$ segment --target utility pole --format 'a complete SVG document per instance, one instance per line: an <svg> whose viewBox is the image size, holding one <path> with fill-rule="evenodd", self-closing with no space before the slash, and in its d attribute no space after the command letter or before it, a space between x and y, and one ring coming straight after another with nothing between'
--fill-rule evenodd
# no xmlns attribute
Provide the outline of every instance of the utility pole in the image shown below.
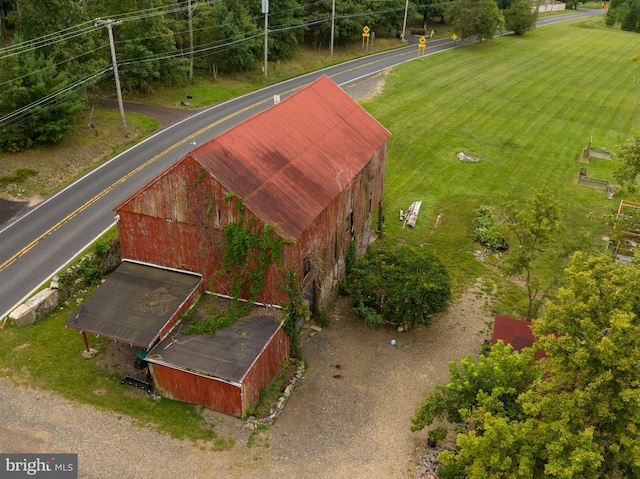
<svg viewBox="0 0 640 479"><path fill-rule="evenodd" d="M106 20L96 19L94 25L96 28L100 25L104 25L107 27L109 36L112 59L114 75L115 79L120 113L125 138L128 136L125 117L120 84L114 42L112 30L112 25L120 25L121 21Z"/></svg>
<svg viewBox="0 0 640 479"><path fill-rule="evenodd" d="M191 0L188 0L188 23L190 42L190 61L189 80L192 81L193 79L193 18Z"/></svg>
<svg viewBox="0 0 640 479"><path fill-rule="evenodd" d="M407 28L407 10L409 10L409 0L407 0L407 1L404 5L404 22L402 22L402 34L401 38L404 43L404 33Z"/></svg>
<svg viewBox="0 0 640 479"><path fill-rule="evenodd" d="M405 9L404 15L403 28L401 36L401 40L404 41L405 39L405 35L407 18L408 4L408 0L406 0Z"/></svg>
<svg viewBox="0 0 640 479"><path fill-rule="evenodd" d="M331 37L330 54L330 58L333 59L334 38L335 22L335 0L333 0L332 3L332 14L331 33Z"/></svg>
<svg viewBox="0 0 640 479"><path fill-rule="evenodd" d="M268 50L268 41L267 37L268 33L268 18L269 4L269 0L262 0L262 12L265 16L264 40L264 79L267 79Z"/></svg>

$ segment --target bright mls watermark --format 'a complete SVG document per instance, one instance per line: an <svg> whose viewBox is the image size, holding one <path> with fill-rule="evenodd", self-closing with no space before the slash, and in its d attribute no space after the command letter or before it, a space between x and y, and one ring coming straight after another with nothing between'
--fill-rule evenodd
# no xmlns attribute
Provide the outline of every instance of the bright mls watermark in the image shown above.
<svg viewBox="0 0 640 479"><path fill-rule="evenodd" d="M0 454L0 478L4 479L31 478L62 479L78 479L78 454Z"/></svg>

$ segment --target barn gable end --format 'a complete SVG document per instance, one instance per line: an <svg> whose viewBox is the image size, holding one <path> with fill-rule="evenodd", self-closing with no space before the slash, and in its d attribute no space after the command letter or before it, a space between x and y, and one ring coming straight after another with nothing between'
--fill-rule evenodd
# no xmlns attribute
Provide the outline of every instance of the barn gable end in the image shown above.
<svg viewBox="0 0 640 479"><path fill-rule="evenodd" d="M280 235L292 242L284 246L282 270L296 268L302 285L317 307L323 307L336 294L338 281L344 273L344 260L351 241L355 240L358 252L363 253L369 244L373 211L382 202L387 143L390 133L327 77L322 77L279 103L243 122L194 150L117 208L124 258L194 271L202 274L209 289L220 294L229 294L229 279L218 274L224 253L224 225L239 220L234 201L227 201L231 195L244 203L246 217L256 225L275 225ZM280 279L275 266L268 271L267 285L258 301L278 304L285 299L277 286ZM312 257L316 270L310 275L307 267Z"/></svg>

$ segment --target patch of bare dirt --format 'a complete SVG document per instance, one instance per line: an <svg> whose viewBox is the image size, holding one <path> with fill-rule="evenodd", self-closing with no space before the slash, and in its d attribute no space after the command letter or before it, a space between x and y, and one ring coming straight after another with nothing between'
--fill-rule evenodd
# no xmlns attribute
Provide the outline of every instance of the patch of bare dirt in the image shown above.
<svg viewBox="0 0 640 479"><path fill-rule="evenodd" d="M384 71L350 84L344 87L345 91L354 99L357 101L366 101L382 93L384 86L387 71Z"/></svg>

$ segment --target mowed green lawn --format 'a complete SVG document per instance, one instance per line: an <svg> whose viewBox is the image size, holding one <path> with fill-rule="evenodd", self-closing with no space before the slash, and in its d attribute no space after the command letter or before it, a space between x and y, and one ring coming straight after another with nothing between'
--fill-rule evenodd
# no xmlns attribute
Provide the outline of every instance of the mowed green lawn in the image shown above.
<svg viewBox="0 0 640 479"><path fill-rule="evenodd" d="M607 28L599 17L537 28L523 37L503 36L483 44L471 45L424 57L396 68L387 75L382 95L364 104L368 111L393 133L388 148L384 211L386 242L420 244L431 248L447 263L458 291L481 276L488 283L502 285L504 296L496 307L499 313L522 314L522 304L504 298L518 294L512 283L501 276L496 258L483 263L474 258L473 252L482 248L471 240L471 226L475 209L482 204L498 204L503 196L512 201L530 196L530 188L550 188L563 210L563 227L557 242L545 250L543 261L535 267L545 276L560 272L572 250L580 249L601 252L605 245L601 239L610 229L598 216L614 211L625 192L612 200L602 191L579 186L576 179L580 165L588 167L589 176L613 181L614 161L594 160L587 166L579 162L579 154L593 134L593 146L611 149L628 140L637 120L640 87L633 81L640 72L640 63L632 63L629 58L640 51L640 36ZM398 214L416 200L423 200L417 227L403 229ZM477 163L460 162L456 156L457 151L482 159Z"/></svg>

